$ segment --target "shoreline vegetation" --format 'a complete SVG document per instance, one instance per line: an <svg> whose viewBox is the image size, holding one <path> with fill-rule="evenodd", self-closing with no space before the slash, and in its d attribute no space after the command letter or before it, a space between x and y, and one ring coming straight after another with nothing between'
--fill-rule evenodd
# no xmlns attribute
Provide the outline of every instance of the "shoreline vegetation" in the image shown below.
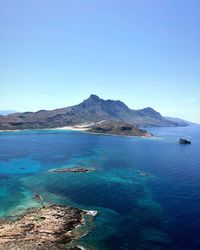
<svg viewBox="0 0 200 250"><path fill-rule="evenodd" d="M85 224L84 215L90 216L93 218L97 215L98 211L88 210L83 210L78 208L74 208L66 206L56 205L52 205L48 206L45 206L38 208L29 209L24 213L20 216L16 218L9 217L9 218L0 219L0 250L7 250L28 249L32 250L55 249L74 249L72 250L85 249L81 246L77 246L74 242L76 240L86 236L87 232L82 233L84 234L77 234L76 231L77 228L82 226Z"/></svg>

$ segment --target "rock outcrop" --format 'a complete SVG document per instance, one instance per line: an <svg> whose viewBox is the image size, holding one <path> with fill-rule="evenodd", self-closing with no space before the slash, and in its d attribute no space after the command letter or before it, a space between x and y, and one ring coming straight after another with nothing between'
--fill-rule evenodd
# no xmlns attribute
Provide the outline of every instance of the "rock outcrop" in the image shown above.
<svg viewBox="0 0 200 250"><path fill-rule="evenodd" d="M179 144L191 144L191 141L181 138L179 140Z"/></svg>
<svg viewBox="0 0 200 250"><path fill-rule="evenodd" d="M140 129L136 127L135 126L124 122L118 121L103 121L105 122L98 123L92 126L92 128L87 132L92 133L108 134L117 135L136 136L152 136L152 134L148 133L146 130Z"/></svg>
<svg viewBox="0 0 200 250"><path fill-rule="evenodd" d="M90 168L79 167L75 167L73 168L63 168L53 169L49 172L56 173L65 173L69 172L80 173L86 173L94 171L96 169Z"/></svg>
<svg viewBox="0 0 200 250"><path fill-rule="evenodd" d="M11 218L5 219L0 220L0 250L28 250L60 249L80 249L75 246L73 247L68 244L76 237L73 234L73 230L79 225L83 224L83 215L87 212L80 209L56 205L53 205L48 207L44 207L28 211L23 215L16 219Z"/></svg>

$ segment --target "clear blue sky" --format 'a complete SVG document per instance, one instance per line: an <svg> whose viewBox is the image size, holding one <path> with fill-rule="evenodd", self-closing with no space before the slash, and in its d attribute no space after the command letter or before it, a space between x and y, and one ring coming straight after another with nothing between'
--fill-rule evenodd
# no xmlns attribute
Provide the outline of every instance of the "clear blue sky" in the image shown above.
<svg viewBox="0 0 200 250"><path fill-rule="evenodd" d="M96 94L105 99L121 99L130 107L136 109L151 106L164 115L184 118L193 121L200 122L200 0L123 0L70 0L7 0L0 2L0 110L7 109L13 109L21 111L44 109L51 109L76 104L87 98L91 93Z"/></svg>

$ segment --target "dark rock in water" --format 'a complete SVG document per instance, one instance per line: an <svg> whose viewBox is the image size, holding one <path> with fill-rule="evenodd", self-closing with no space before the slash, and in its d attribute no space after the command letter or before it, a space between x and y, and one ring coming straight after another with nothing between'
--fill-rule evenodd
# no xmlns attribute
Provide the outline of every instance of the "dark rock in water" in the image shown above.
<svg viewBox="0 0 200 250"><path fill-rule="evenodd" d="M179 140L179 144L191 144L191 141L181 138Z"/></svg>
<svg viewBox="0 0 200 250"><path fill-rule="evenodd" d="M43 199L41 195L40 194L36 194L34 197L34 199L38 201L42 201Z"/></svg>
<svg viewBox="0 0 200 250"><path fill-rule="evenodd" d="M53 206L38 208L40 209L28 210L27 212L17 219L0 219L0 250L23 250L27 249L32 250L57 249L80 249L77 247L68 247L76 236L74 236L73 231L77 226L83 224L83 215L88 212L77 208L65 207L67 206L51 205Z"/></svg>
<svg viewBox="0 0 200 250"><path fill-rule="evenodd" d="M90 168L85 168L76 167L72 168L65 168L55 169L51 170L51 172L56 173L62 173L71 172L80 173L84 173L94 171L94 169Z"/></svg>

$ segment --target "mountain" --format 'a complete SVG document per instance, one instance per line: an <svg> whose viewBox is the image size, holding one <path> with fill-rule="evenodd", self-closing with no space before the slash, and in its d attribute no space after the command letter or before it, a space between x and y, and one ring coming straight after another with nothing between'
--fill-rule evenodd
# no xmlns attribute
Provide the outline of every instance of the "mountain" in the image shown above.
<svg viewBox="0 0 200 250"><path fill-rule="evenodd" d="M159 113L150 107L138 110L132 110L122 102L118 100L117 101L109 100L104 100L95 95L91 95L88 99L77 105L59 109L49 111L45 110L42 110L35 112L16 113L5 116L0 116L0 129L26 129L49 128L67 126L94 122L98 122L104 120L110 120L123 121L132 124L136 126L177 126L180 124L166 119Z"/></svg>
<svg viewBox="0 0 200 250"><path fill-rule="evenodd" d="M191 122L178 118L169 117L165 117L166 119L172 121L172 122L176 122L180 124L182 126L196 125L196 123Z"/></svg>
<svg viewBox="0 0 200 250"><path fill-rule="evenodd" d="M15 113L18 111L12 110L0 110L0 115L6 115Z"/></svg>

